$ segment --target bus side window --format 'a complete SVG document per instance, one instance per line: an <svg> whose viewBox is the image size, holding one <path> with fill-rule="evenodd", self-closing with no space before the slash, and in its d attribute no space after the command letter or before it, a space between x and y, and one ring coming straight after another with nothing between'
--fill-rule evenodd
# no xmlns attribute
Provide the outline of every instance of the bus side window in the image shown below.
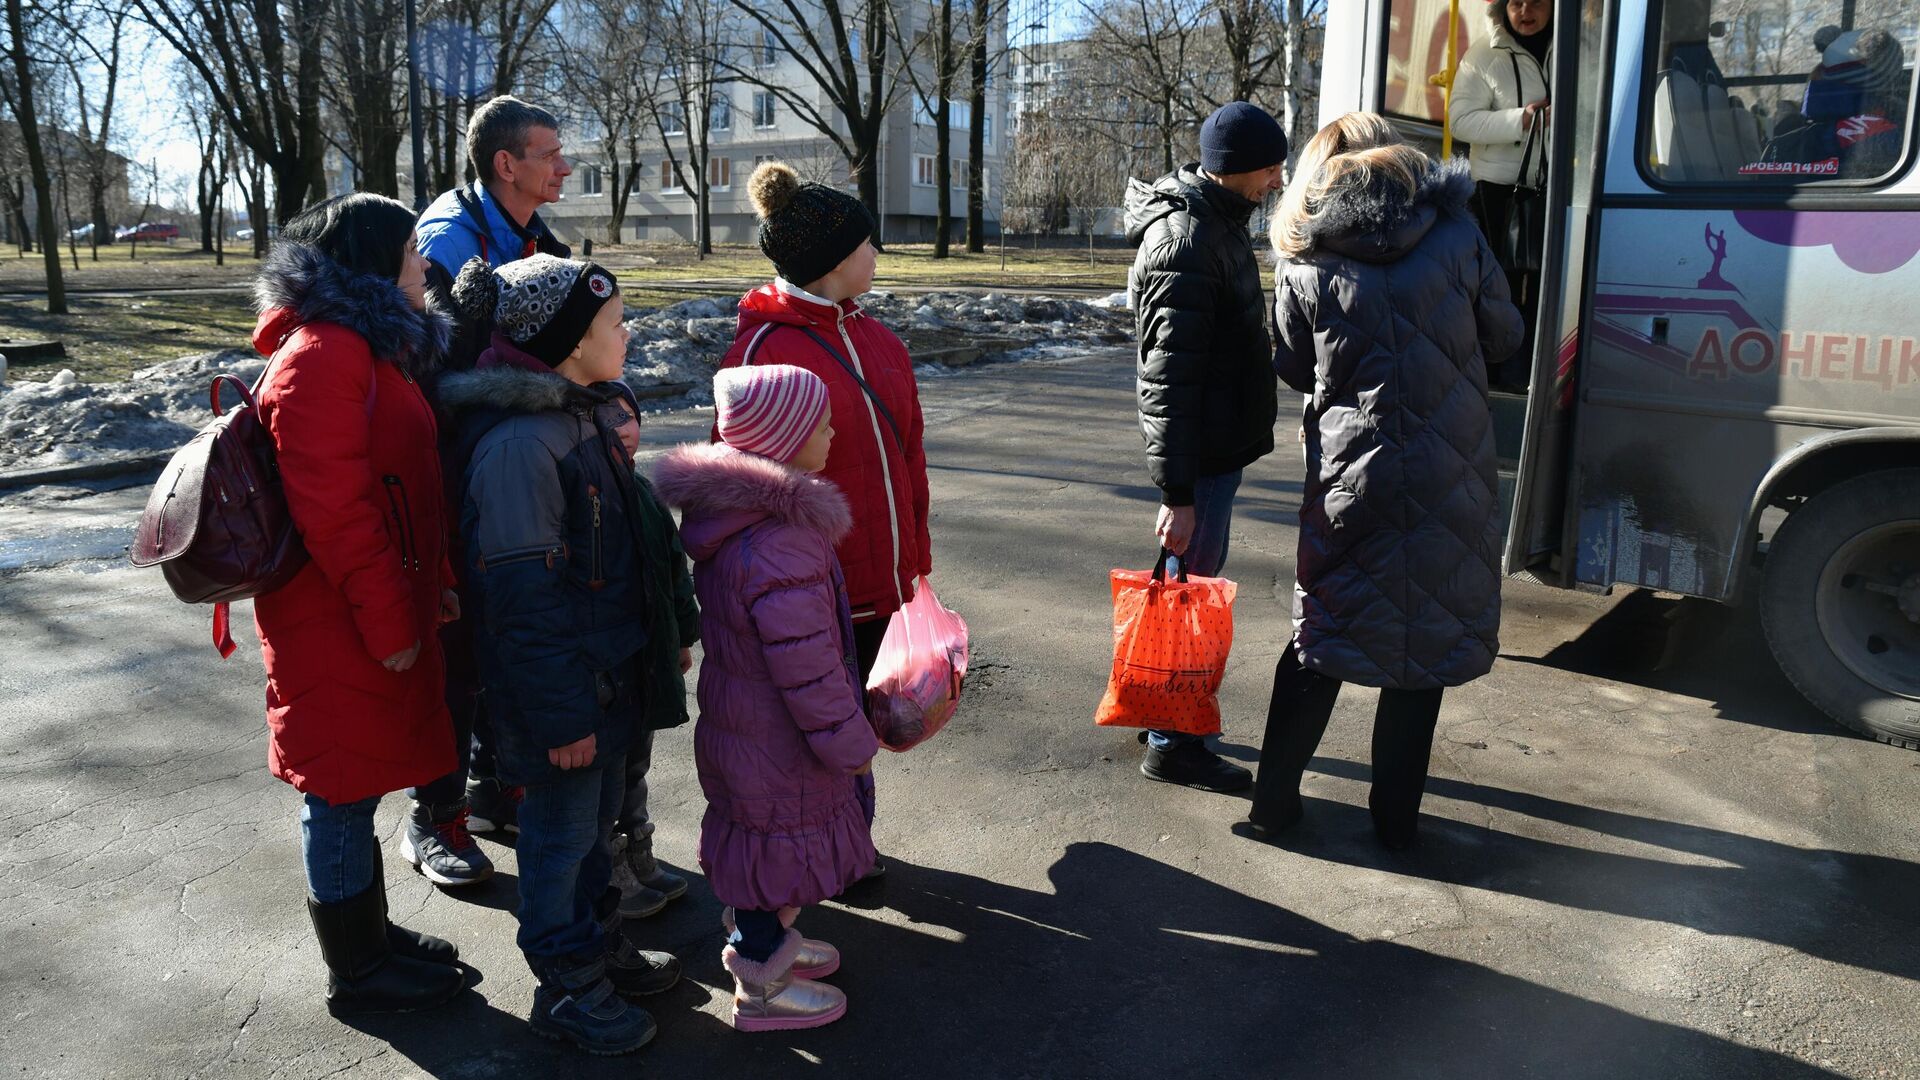
<svg viewBox="0 0 1920 1080"><path fill-rule="evenodd" d="M1844 9L1804 4L1755 4L1741 0L1672 0L1660 6L1660 65L1649 86L1651 117L1644 156L1655 178L1678 183L1801 184L1830 180L1870 180L1888 175L1901 161L1912 104L1912 79L1906 65L1917 36L1914 0L1860 0ZM1845 25L1818 21L1839 14Z"/></svg>

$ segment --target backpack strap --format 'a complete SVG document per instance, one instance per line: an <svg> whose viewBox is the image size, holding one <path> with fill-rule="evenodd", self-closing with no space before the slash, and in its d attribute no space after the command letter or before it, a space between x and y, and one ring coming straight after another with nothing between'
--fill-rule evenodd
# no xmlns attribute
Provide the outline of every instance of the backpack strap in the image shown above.
<svg viewBox="0 0 1920 1080"><path fill-rule="evenodd" d="M898 449L905 455L904 439L900 428L894 416L872 387L844 357L823 337L810 327L804 325L767 323L756 333L743 357L742 366L752 366L759 347L772 330L784 325L790 325L804 333L833 358L861 389L886 421L894 437Z"/></svg>
<svg viewBox="0 0 1920 1080"><path fill-rule="evenodd" d="M231 633L229 602L222 601L214 603L211 621L212 642L222 659L229 658L237 647ZM273 368L279 362L280 352L278 348L252 387L249 404L254 408L258 417L258 398ZM365 404L365 414L370 425L377 397L377 367L370 370L369 389ZM215 407L218 408L218 383L216 379L214 394ZM374 364L379 364L379 359L375 358ZM275 465L277 471L277 454Z"/></svg>

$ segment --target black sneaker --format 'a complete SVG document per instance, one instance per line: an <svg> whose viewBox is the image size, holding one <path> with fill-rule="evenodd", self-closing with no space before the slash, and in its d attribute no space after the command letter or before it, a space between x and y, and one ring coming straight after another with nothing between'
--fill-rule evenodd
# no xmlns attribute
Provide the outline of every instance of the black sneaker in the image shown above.
<svg viewBox="0 0 1920 1080"><path fill-rule="evenodd" d="M434 883L449 887L475 884L493 876L494 866L471 836L468 826L469 812L464 804L438 809L414 802L401 842L401 855L420 873Z"/></svg>
<svg viewBox="0 0 1920 1080"><path fill-rule="evenodd" d="M524 797L524 788L517 786L504 786L496 778L471 776L467 779L467 800L469 808L467 827L474 833L488 833L502 831L519 832L517 818L519 806Z"/></svg>
<svg viewBox="0 0 1920 1080"><path fill-rule="evenodd" d="M1251 786L1253 778L1251 771L1226 761L1206 747L1202 740L1183 741L1164 751L1149 746L1140 767L1141 773L1150 779L1220 793L1239 791Z"/></svg>
<svg viewBox="0 0 1920 1080"><path fill-rule="evenodd" d="M621 999L606 976L604 966L597 961L587 968L555 973L537 987L529 1019L533 1031L546 1038L571 1043L589 1053L604 1057L634 1052L652 1040L658 1028L650 1013Z"/></svg>

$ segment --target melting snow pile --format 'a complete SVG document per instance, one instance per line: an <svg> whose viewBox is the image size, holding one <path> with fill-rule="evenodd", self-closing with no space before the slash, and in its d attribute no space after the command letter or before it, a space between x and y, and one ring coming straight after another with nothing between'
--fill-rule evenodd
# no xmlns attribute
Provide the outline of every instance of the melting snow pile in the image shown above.
<svg viewBox="0 0 1920 1080"><path fill-rule="evenodd" d="M212 417L207 395L214 376L229 372L250 385L265 365L251 349L238 348L180 358L141 369L124 381L88 384L63 371L47 382L10 381L0 387L0 469L36 468L170 452ZM923 343L947 345L973 337L1005 343L1001 353L1016 358L1031 355L1034 347L1115 341L1132 332L1131 314L1102 302L938 292L909 298L874 292L862 301L868 312L898 332L917 353ZM711 374L732 342L736 321L731 300L695 299L657 310L631 311L627 381L666 407L710 403Z"/></svg>

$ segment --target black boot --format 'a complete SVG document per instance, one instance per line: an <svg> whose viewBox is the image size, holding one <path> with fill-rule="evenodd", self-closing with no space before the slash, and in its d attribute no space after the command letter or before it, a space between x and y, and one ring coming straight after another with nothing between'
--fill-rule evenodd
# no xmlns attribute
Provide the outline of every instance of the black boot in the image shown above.
<svg viewBox="0 0 1920 1080"><path fill-rule="evenodd" d="M605 976L621 996L646 996L670 990L680 979L682 968L680 961L669 953L639 949L626 938L622 928L624 920L618 909L620 895L617 888L609 888L598 906L598 918L604 941Z"/></svg>
<svg viewBox="0 0 1920 1080"><path fill-rule="evenodd" d="M390 949L395 955L442 965L453 965L459 962L458 948L444 939L398 926L390 921L384 884L384 866L380 848L376 845L374 849L375 876L374 883L379 887L381 912Z"/></svg>
<svg viewBox="0 0 1920 1080"><path fill-rule="evenodd" d="M365 891L340 903L324 903L309 899L308 907L323 958L329 970L327 997L328 1010L335 1015L412 1011L441 1005L464 989L466 978L463 969L397 955L389 943L385 913L384 880L376 879Z"/></svg>
<svg viewBox="0 0 1920 1080"><path fill-rule="evenodd" d="M1206 747L1202 740L1193 739L1181 741L1164 751L1149 746L1140 767L1141 773L1151 779L1221 793L1240 791L1252 783L1252 771L1226 761Z"/></svg>
<svg viewBox="0 0 1920 1080"><path fill-rule="evenodd" d="M1267 722L1260 753L1260 769L1248 818L1254 837L1265 840L1296 825L1304 814L1298 791L1306 768L1326 730L1341 683L1301 667L1295 648L1290 645L1276 666Z"/></svg>
<svg viewBox="0 0 1920 1080"><path fill-rule="evenodd" d="M1369 794L1369 806L1378 841L1388 850L1405 850L1417 840L1419 812L1430 759L1431 747L1442 696L1440 689L1418 690L1382 689L1372 737L1372 782Z"/></svg>

